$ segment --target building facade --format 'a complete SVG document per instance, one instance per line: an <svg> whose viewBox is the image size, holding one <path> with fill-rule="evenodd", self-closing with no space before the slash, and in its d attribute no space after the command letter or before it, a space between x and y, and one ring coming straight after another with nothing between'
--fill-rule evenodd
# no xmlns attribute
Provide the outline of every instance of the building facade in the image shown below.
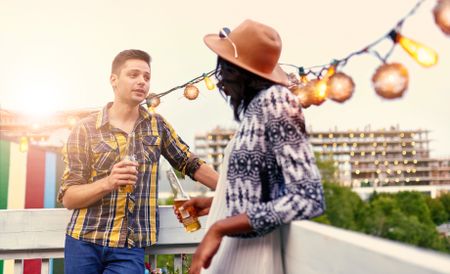
<svg viewBox="0 0 450 274"><path fill-rule="evenodd" d="M230 140L234 134L235 130L233 129L225 129L220 127L216 127L216 128L204 134L196 134L194 140L194 148L197 155L202 159L206 160L206 162L212 166L216 171L220 171L220 165L222 161L225 148Z"/></svg>
<svg viewBox="0 0 450 274"><path fill-rule="evenodd" d="M341 130L317 131L309 130L309 136L313 149L317 156L324 160L332 161L336 169L335 179L344 185L356 188L361 187L435 185L450 185L450 159L435 159L430 157L429 140L429 131L421 129L413 130L402 130L398 126L387 129ZM233 135L235 130L217 127L208 133L195 135L195 149L201 158L208 159L210 164L218 171L223 155L223 151L226 145Z"/></svg>
<svg viewBox="0 0 450 274"><path fill-rule="evenodd" d="M353 187L374 186L437 185L450 184L450 171L447 159L435 159L430 157L429 141L429 131L420 129L416 130L402 130L398 126L387 129L343 130L317 131L310 131L310 141L314 150L322 159L333 161L337 171L336 177L341 184Z"/></svg>

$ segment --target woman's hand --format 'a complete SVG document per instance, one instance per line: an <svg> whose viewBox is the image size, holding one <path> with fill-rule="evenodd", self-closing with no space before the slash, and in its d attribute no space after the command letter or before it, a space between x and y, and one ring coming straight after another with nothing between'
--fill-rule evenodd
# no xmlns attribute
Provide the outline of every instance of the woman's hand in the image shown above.
<svg viewBox="0 0 450 274"><path fill-rule="evenodd" d="M191 266L189 270L189 274L199 274L202 268L208 268L210 265L213 257L217 252L220 246L223 235L218 228L217 222L210 228L197 248L195 253L193 257Z"/></svg>
<svg viewBox="0 0 450 274"><path fill-rule="evenodd" d="M213 198L211 197L197 197L189 200L185 202L182 206L185 209L190 207L191 206L195 209L198 217L203 216L208 214L212 203ZM180 213L174 206L174 210L175 214L180 222L182 222L182 218Z"/></svg>

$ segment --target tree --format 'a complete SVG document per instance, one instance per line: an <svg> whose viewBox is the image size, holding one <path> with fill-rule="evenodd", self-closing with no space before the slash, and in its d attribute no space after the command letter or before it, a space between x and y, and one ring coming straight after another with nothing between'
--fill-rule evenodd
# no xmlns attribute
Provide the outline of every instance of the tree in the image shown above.
<svg viewBox="0 0 450 274"><path fill-rule="evenodd" d="M440 236L437 231L435 225L432 221L430 210L427 205L425 196L418 192L400 192L395 194L378 194L369 201L368 209L363 215L364 217L361 223L362 229L365 233L393 240L433 249L445 252L450 252L448 241L446 238Z"/></svg>
<svg viewBox="0 0 450 274"><path fill-rule="evenodd" d="M449 218L448 214L445 209L440 199L439 198L433 199L429 197L428 197L426 201L428 207L430 211L431 217L435 225L439 225L447 222Z"/></svg>
<svg viewBox="0 0 450 274"><path fill-rule="evenodd" d="M321 172L324 190L324 195L326 206L326 210L324 214L314 219L314 221L326 224L330 224L337 227L354 230L359 230L357 222L358 222L359 216L364 209L364 204L358 195L349 189L351 188L339 186L335 178L336 170L333 160L327 158L323 159L316 155L317 166Z"/></svg>
<svg viewBox="0 0 450 274"><path fill-rule="evenodd" d="M338 183L338 181L336 181L336 168L334 165L334 160L330 157L325 158L316 153L315 155L316 161L316 163L320 171L322 177L322 181L325 183Z"/></svg>
<svg viewBox="0 0 450 274"><path fill-rule="evenodd" d="M352 192L350 188L340 186L334 183L324 183L324 193L326 204L326 209L325 214L315 219L315 221L347 229L355 230L359 230L358 220L361 213L364 209L364 204L360 198L356 193Z"/></svg>
<svg viewBox="0 0 450 274"><path fill-rule="evenodd" d="M359 196L348 187L340 186L334 177L335 171L334 162L330 159L324 159L316 156L318 166L321 171L326 205L326 212L322 215L312 220L314 221L356 231L360 231L368 234L444 252L450 253L450 241L446 238L439 235L436 229L436 224L448 221L450 214L450 194L441 195L438 199L431 199L418 192L401 192L393 194L375 193L366 201L362 201Z"/></svg>
<svg viewBox="0 0 450 274"><path fill-rule="evenodd" d="M450 222L450 192L446 192L448 193L442 194L440 195L438 199L440 201L444 208L447 215L447 221L445 222Z"/></svg>
<svg viewBox="0 0 450 274"><path fill-rule="evenodd" d="M399 192L393 195L396 200L399 209L408 216L416 216L420 222L430 225L433 224L430 212L426 202L426 196L420 192L410 191L403 192Z"/></svg>

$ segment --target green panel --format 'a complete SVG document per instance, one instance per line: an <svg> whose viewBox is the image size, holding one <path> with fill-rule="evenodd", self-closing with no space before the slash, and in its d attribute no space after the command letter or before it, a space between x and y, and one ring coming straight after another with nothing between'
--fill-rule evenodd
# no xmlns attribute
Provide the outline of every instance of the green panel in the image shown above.
<svg viewBox="0 0 450 274"><path fill-rule="evenodd" d="M58 259L53 259L53 274L60 274L64 273L64 259L60 258Z"/></svg>
<svg viewBox="0 0 450 274"><path fill-rule="evenodd" d="M8 200L8 189L9 173L10 151L10 142L0 140L0 209L5 209L7 208Z"/></svg>
<svg viewBox="0 0 450 274"><path fill-rule="evenodd" d="M2 140L0 140L0 209L6 209L7 205L9 173L10 150L10 143ZM4 274L4 261L0 260L0 274Z"/></svg>

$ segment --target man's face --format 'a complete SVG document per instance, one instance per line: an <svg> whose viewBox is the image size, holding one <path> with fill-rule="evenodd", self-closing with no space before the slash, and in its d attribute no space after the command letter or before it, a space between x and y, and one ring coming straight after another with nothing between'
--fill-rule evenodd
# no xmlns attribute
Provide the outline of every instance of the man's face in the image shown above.
<svg viewBox="0 0 450 274"><path fill-rule="evenodd" d="M137 59L130 59L125 62L121 67L118 75L113 73L110 79L112 85L115 93L115 99L125 103L133 105L137 105L145 99L148 96L151 75L151 71L149 65L144 61Z"/></svg>

